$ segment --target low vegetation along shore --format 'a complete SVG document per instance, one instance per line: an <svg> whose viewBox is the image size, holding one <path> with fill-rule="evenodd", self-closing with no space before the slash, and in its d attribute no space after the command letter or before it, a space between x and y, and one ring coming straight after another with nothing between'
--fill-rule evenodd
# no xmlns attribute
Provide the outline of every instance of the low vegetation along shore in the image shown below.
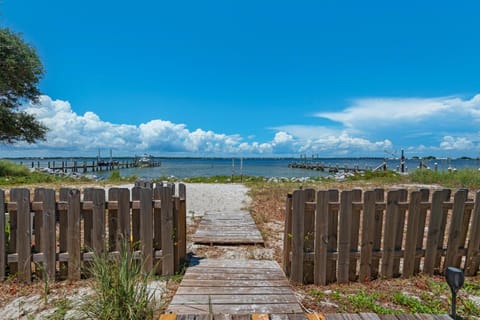
<svg viewBox="0 0 480 320"><path fill-rule="evenodd" d="M273 252L271 256L281 263L286 194L300 187L319 189L329 189L334 188L342 190L356 188L371 189L380 187L385 189L398 188L416 189L425 187L436 188L467 188L473 191L480 190L480 172L476 170L461 170L453 172L435 172L427 170L419 170L406 175L400 175L393 172L369 172L351 177L341 182L330 179L267 179L255 177L243 177L242 183L248 187L251 200L248 206L266 241L266 251ZM410 313L448 313L451 301L449 289L442 275L430 277L421 275L408 279L377 280L366 283L353 283L346 285L333 284L328 286L298 285L295 289L306 311L313 311L330 313L341 312L373 312L381 314ZM85 179L50 175L37 172L31 172L25 168L8 162L0 161L0 188L6 190L12 187L25 187L46 186L56 188L63 186L106 186L133 183L138 177L121 177L118 171L113 171L109 179L101 181L92 181ZM54 291L63 292L63 297L67 297L70 290L78 290L83 284L62 282L58 283L42 283L40 280L30 285L24 285L9 280L0 285L0 305L36 291L50 304L54 303L56 309L47 318L54 319L63 317L69 309L73 308L72 302L64 298L55 298L48 296ZM467 278L464 287L460 292L457 306L459 314L468 319L480 319L480 276ZM183 178L183 182L198 183L232 183L232 177ZM162 304L167 305L175 289L175 283L181 279L181 275L177 275L166 287L169 291L162 299ZM162 310L160 306L145 316L157 315ZM196 224L192 224L188 232L194 232ZM240 183L240 177L235 177L233 182ZM158 180L171 180L161 176ZM106 305L108 309L116 306ZM209 195L202 194L203 199Z"/></svg>

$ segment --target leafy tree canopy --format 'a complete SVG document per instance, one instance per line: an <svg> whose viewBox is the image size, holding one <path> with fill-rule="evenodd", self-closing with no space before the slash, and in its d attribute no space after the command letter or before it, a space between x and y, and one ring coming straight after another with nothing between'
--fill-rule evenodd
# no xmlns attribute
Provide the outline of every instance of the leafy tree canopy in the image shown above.
<svg viewBox="0 0 480 320"><path fill-rule="evenodd" d="M38 98L40 94L38 87L38 82L42 78L44 71L43 66L36 53L35 49L31 46L23 41L21 37L8 29L4 29L0 28L0 142L11 143L22 141L33 143L37 140L44 140L47 128L43 125L32 115L19 110L21 104L28 101L38 102Z"/></svg>

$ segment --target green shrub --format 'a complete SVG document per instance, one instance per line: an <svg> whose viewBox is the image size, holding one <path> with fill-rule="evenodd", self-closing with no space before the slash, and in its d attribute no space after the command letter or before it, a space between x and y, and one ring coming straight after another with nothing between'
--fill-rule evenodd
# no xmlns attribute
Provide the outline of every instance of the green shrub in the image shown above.
<svg viewBox="0 0 480 320"><path fill-rule="evenodd" d="M13 177L28 176L30 172L29 171L25 166L6 160L0 160L0 177L9 177L7 176Z"/></svg>
<svg viewBox="0 0 480 320"><path fill-rule="evenodd" d="M107 253L95 255L93 261L88 269L88 273L92 275L94 293L84 298L79 311L87 318L92 319L106 319L110 320L123 319L153 319L153 293L149 293L148 286L151 275L142 273L140 261L134 259L133 254L130 249L128 241L124 241L118 258L111 260Z"/></svg>

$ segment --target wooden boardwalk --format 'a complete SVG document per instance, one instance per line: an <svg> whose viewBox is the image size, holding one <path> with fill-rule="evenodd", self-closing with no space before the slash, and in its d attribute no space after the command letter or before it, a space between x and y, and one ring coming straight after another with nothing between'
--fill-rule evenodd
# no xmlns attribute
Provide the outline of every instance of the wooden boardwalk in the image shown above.
<svg viewBox="0 0 480 320"><path fill-rule="evenodd" d="M214 212L206 213L202 219L198 228L192 239L193 242L198 244L221 245L257 244L264 244L264 241L249 212L243 211L238 211L234 212Z"/></svg>
<svg viewBox="0 0 480 320"><path fill-rule="evenodd" d="M181 315L171 314L167 314L161 315L160 320L238 320L340 320L344 319L357 320L452 320L451 316L445 315L415 314L389 315L379 315L371 313L360 313L358 314L248 314L238 315L216 314L185 314Z"/></svg>
<svg viewBox="0 0 480 320"><path fill-rule="evenodd" d="M215 259L194 260L193 265L188 268L177 292L166 312L180 314L246 314L255 313L288 314L301 313L302 310L281 268L275 261L259 260L235 260Z"/></svg>

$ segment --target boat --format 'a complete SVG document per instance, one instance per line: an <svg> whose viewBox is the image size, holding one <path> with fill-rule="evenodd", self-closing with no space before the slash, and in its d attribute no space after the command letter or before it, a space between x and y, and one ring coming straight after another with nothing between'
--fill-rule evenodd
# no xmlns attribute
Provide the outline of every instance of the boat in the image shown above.
<svg viewBox="0 0 480 320"><path fill-rule="evenodd" d="M137 167L150 167L155 166L154 156L145 154L143 156L136 158L135 162Z"/></svg>

